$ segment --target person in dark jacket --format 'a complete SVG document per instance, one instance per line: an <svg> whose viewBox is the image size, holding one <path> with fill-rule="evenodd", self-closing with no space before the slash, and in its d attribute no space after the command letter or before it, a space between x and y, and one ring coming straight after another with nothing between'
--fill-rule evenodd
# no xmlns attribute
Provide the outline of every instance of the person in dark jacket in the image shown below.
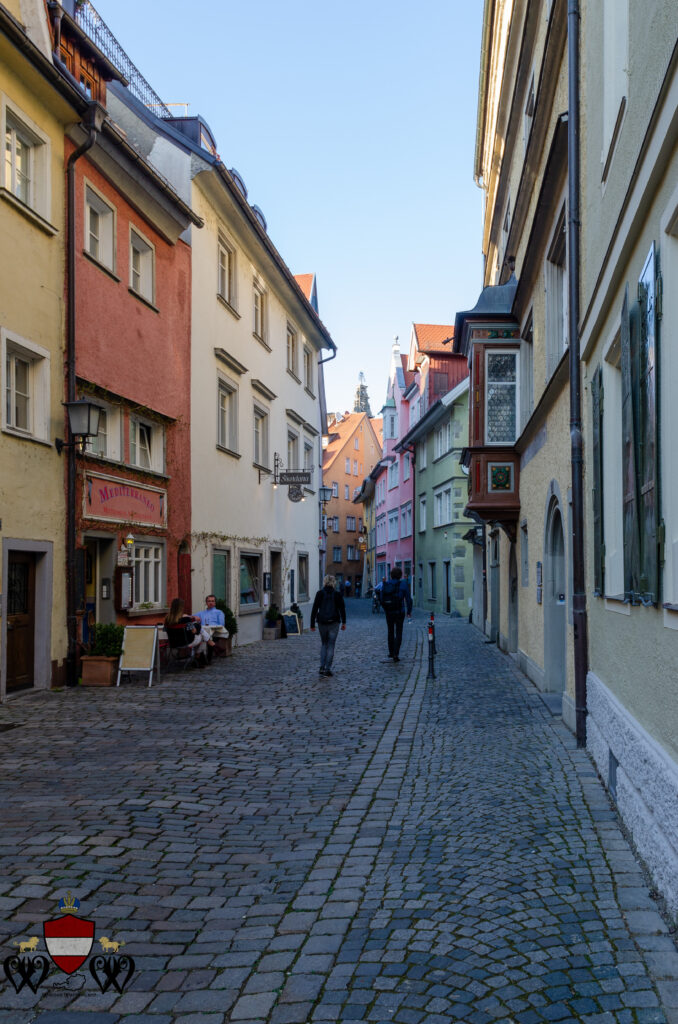
<svg viewBox="0 0 678 1024"><path fill-rule="evenodd" d="M391 570L390 579L381 585L379 599L385 613L387 622L388 656L395 662L399 662L399 653L402 640L403 625L406 611L409 618L411 617L412 607L412 599L408 580L402 580L402 569L397 566Z"/></svg>
<svg viewBox="0 0 678 1024"><path fill-rule="evenodd" d="M332 676L331 666L333 660L335 645L339 630L346 630L346 616L344 599L341 593L335 589L336 581L335 577L331 575L326 575L323 580L323 588L317 592L312 607L310 625L311 631L315 631L315 625L317 620L321 641L320 666L319 675Z"/></svg>

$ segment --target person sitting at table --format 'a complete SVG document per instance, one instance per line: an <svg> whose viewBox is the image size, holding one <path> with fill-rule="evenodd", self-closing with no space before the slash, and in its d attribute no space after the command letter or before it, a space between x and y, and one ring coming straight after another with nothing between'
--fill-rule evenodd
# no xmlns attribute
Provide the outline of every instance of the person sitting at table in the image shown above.
<svg viewBox="0 0 678 1024"><path fill-rule="evenodd" d="M204 631L207 635L207 657L209 662L215 653L221 653L216 645L215 638L227 639L229 634L225 627L225 617L223 612L216 607L216 597L213 593L205 597L206 608L198 613L197 617Z"/></svg>
<svg viewBox="0 0 678 1024"><path fill-rule="evenodd" d="M194 634L194 638L188 645L195 653L198 665L203 668L207 663L206 648L208 634L203 630L197 617L184 614L184 601L180 598L174 598L171 603L169 611L164 623L166 631L172 627L183 626L188 627L188 632Z"/></svg>

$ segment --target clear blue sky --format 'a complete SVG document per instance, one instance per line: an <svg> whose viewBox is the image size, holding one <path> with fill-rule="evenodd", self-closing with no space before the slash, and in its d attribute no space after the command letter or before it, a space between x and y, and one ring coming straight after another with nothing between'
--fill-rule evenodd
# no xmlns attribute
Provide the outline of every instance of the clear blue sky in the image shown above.
<svg viewBox="0 0 678 1024"><path fill-rule="evenodd" d="M474 306L481 288L481 193L473 181L482 0L323 0L260 0L255 4L214 0L194 4L165 0L162 4L129 0L93 0L94 5L146 79L166 103L189 103L188 114L201 114L211 127L225 166L237 168L246 182L250 201L263 209L273 241L293 273L317 273L320 314L338 347L338 357L327 366L326 387L329 410L350 409L359 371L365 371L373 413L383 404L393 335L407 352L412 322L450 323L457 310Z"/></svg>

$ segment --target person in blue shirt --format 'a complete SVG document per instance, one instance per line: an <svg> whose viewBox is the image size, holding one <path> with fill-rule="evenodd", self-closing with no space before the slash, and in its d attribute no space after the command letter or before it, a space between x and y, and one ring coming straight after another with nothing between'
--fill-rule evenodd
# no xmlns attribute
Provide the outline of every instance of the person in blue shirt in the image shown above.
<svg viewBox="0 0 678 1024"><path fill-rule="evenodd" d="M395 662L399 662L399 657L405 613L411 618L412 604L409 581L402 579L402 569L397 565L391 571L389 580L382 583L378 589L380 602L385 612L387 623L388 655Z"/></svg>
<svg viewBox="0 0 678 1024"><path fill-rule="evenodd" d="M199 621L204 632L210 636L207 642L207 657L209 662L213 654L219 653L214 639L220 637L227 639L229 635L225 627L225 620L224 613L216 607L216 599L215 595L211 594L205 598L206 608L198 613L196 619Z"/></svg>

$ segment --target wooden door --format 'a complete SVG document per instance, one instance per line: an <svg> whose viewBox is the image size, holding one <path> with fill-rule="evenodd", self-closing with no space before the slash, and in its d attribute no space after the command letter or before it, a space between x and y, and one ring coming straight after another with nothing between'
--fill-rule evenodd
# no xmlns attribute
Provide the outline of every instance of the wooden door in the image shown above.
<svg viewBox="0 0 678 1024"><path fill-rule="evenodd" d="M445 560L444 565L445 605L444 611L449 615L451 611L451 590L450 567L450 562Z"/></svg>
<svg viewBox="0 0 678 1024"><path fill-rule="evenodd" d="M7 692L34 686L35 564L35 559L32 554L20 552L10 552L8 563L7 638Z"/></svg>

